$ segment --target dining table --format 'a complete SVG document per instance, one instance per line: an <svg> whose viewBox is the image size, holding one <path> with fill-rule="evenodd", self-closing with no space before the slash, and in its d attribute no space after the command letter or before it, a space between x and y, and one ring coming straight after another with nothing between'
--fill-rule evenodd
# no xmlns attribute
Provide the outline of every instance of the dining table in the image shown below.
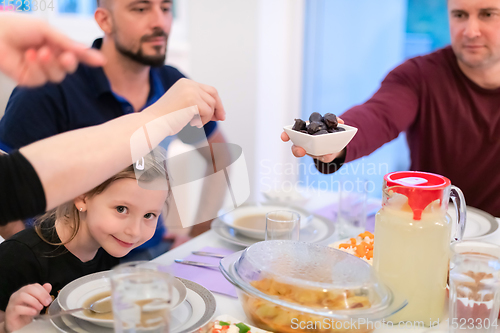
<svg viewBox="0 0 500 333"><path fill-rule="evenodd" d="M192 254L192 251L196 251L206 247L225 249L231 251L240 251L245 249L242 246L233 244L219 237L214 230L210 230L169 251L153 260L155 262L169 266L174 264L174 260L187 257ZM236 318L242 322L251 323L246 316L238 299L224 294L214 293L217 305L214 318L224 314ZM338 200L338 193L329 191L308 191L310 200L301 207L312 212L317 211L323 207L330 205L333 207ZM383 327L374 330L374 333L405 332L413 332L417 333L432 332L449 332L446 325L443 321L440 325L431 327L414 327L410 324L405 326ZM48 320L37 320L26 326L17 332L25 333L58 332ZM500 227L496 231L486 236L481 237L480 241L500 244ZM324 240L319 244L328 245L340 239L339 235L335 232L330 238Z"/></svg>

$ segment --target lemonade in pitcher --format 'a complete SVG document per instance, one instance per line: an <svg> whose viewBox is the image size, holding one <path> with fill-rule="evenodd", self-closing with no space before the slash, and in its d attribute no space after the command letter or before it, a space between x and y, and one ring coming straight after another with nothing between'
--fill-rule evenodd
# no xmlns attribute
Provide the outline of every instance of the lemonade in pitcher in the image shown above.
<svg viewBox="0 0 500 333"><path fill-rule="evenodd" d="M381 280L391 288L394 294L395 302L408 301L408 305L395 315L386 319L396 324L409 321L414 325L429 326L443 321L449 260L449 248L452 230L451 218L446 214L451 191L452 199L456 202L459 214L456 239L462 239L465 221L465 202L460 190L452 186L447 178L437 175L419 172L395 172L384 176L384 196L382 209L376 214L374 257L374 266Z"/></svg>

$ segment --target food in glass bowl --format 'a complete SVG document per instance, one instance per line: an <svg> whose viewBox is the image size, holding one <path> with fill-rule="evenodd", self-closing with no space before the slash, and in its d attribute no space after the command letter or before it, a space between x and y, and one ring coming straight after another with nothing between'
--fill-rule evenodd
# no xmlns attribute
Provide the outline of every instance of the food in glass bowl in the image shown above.
<svg viewBox="0 0 500 333"><path fill-rule="evenodd" d="M340 310L365 307L363 308L369 308L371 305L367 297L363 296L363 292L360 290L356 293L352 290L335 290L298 288L294 285L283 283L271 278L266 278L251 283L257 289L271 296L277 296L284 300L311 307L328 308L334 310Z"/></svg>
<svg viewBox="0 0 500 333"><path fill-rule="evenodd" d="M308 289L300 288L268 278L252 283L255 288L269 295L277 296L284 300L313 308L327 308L333 310L341 310L361 308L370 308L371 304L367 296L363 296L361 293L357 294L350 290L338 290ZM245 312L250 315L251 320L257 324L257 326L262 327L279 332L296 332L300 325L307 327L307 322L321 322L321 327L316 326L315 332L342 332L342 330L336 330L336 326L341 328L349 329L350 323L340 321L336 320L332 321L325 320L319 316L308 315L295 310L273 305L268 301L246 295L244 303ZM355 332L368 332L372 330L362 329Z"/></svg>
<svg viewBox="0 0 500 333"><path fill-rule="evenodd" d="M391 290L379 282L371 266L358 258L341 251L328 247L310 243L290 241L267 241L254 244L245 250L228 256L221 260L221 271L226 278L237 287L238 297L247 316L254 325L260 328L276 332L318 332L325 333L356 332L361 333L372 332L382 320L403 308L407 303L394 304Z"/></svg>

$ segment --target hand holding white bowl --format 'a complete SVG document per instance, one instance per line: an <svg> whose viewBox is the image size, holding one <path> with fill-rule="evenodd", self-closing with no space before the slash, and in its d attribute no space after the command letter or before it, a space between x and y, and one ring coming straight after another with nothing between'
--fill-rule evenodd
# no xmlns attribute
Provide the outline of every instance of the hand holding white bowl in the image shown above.
<svg viewBox="0 0 500 333"><path fill-rule="evenodd" d="M306 155L310 156L321 161L321 162L328 163L345 153L344 149L357 132L357 129L353 127L345 125L343 126L346 131L338 132L315 136L298 132L291 129L293 126L285 126L284 131L281 135L282 141L286 142L290 140L294 143L292 150L293 155L297 157L302 157ZM345 124L342 119L338 118L339 124Z"/></svg>

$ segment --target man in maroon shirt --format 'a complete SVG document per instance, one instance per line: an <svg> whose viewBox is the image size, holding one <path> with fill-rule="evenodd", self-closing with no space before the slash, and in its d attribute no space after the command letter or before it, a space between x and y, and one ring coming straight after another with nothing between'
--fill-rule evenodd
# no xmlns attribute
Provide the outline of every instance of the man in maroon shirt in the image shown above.
<svg viewBox="0 0 500 333"><path fill-rule="evenodd" d="M317 169L324 173L333 173L345 163L369 154L384 144L396 138L400 132L405 131L411 153L411 170L427 171L443 175L463 190L468 204L486 211L496 216L500 215L500 0L448 0L448 6L450 19L451 45L428 55L411 59L396 68L384 79L379 90L366 103L352 108L343 114L342 118L346 123L359 129L357 134L344 150L336 154L314 156ZM296 157L305 156L305 150L294 145L291 150ZM289 141L288 136L283 132L282 141Z"/></svg>

